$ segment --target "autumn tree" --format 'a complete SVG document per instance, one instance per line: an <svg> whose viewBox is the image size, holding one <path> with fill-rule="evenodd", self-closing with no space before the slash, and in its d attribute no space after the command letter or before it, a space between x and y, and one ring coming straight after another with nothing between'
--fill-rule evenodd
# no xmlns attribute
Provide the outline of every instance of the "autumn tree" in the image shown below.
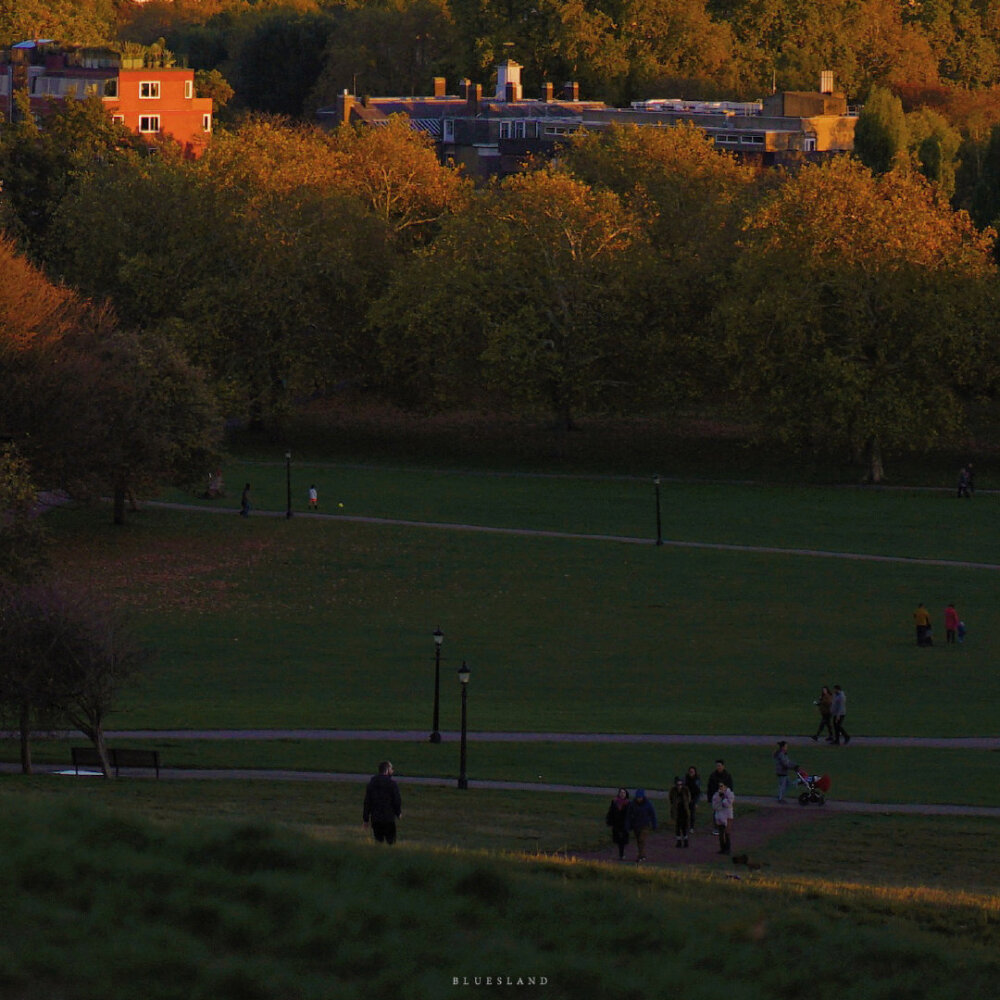
<svg viewBox="0 0 1000 1000"><path fill-rule="evenodd" d="M322 65L306 104L309 111L334 103L340 93L401 96L425 93L433 76L457 77L458 36L448 4L442 0L391 0L385 3L350 6L338 12L338 29L330 34L322 58Z"/></svg>
<svg viewBox="0 0 1000 1000"><path fill-rule="evenodd" d="M132 636L121 617L86 594L57 585L46 583L0 588L0 639L6 652L0 665L0 713L13 719L20 736L22 772L31 774L30 736L40 726L69 725L83 733L92 742L99 755L104 776L111 777L105 734L106 721L122 692L150 655Z"/></svg>
<svg viewBox="0 0 1000 1000"><path fill-rule="evenodd" d="M47 118L43 129L34 119L24 95L16 98L22 109L14 122L0 129L0 226L10 235L27 244L36 255L43 254L52 216L65 196L89 171L145 148L140 139L112 120L99 98L62 102Z"/></svg>
<svg viewBox="0 0 1000 1000"><path fill-rule="evenodd" d="M711 335L712 306L727 287L744 216L758 193L758 175L715 147L700 129L685 126L663 129L614 126L606 132L585 132L576 137L563 156L565 167L593 187L613 190L637 217L643 219L652 251L638 267L631 307L643 316L641 325L649 332L645 342L649 369L657 373L658 384L649 388L658 406L677 405L716 390L721 376Z"/></svg>
<svg viewBox="0 0 1000 1000"><path fill-rule="evenodd" d="M629 286L645 248L641 225L612 192L591 190L583 183L554 169L514 176L476 198L468 212L449 220L431 248L389 288L379 316L383 358L388 365L420 363L427 378L433 381L438 328L446 330L444 348L451 342L466 344L462 357L477 357L481 383L523 412L547 413L563 430L572 427L577 415L621 407L631 398L636 378L641 377L642 332L628 322L633 316ZM412 279L435 265L439 276L423 302ZM452 297L445 316L435 319L433 304L445 287Z"/></svg>
<svg viewBox="0 0 1000 1000"><path fill-rule="evenodd" d="M62 487L80 497L114 495L116 522L124 518L124 493L170 483L179 485L202 480L214 461L221 428L216 404L201 375L171 343L151 330L140 336L120 330L108 308L92 304L63 289L55 288L7 244L0 245L0 287L0 365L6 381L0 412L4 433L16 444L38 477L50 488Z"/></svg>
<svg viewBox="0 0 1000 1000"><path fill-rule="evenodd" d="M763 432L798 446L823 450L846 449L863 461L868 481L882 480L884 452L925 447L947 439L961 426L967 399L988 387L996 375L994 341L996 278L990 256L991 237L979 234L964 213L954 213L921 176L891 172L876 178L856 162L842 159L802 169L749 216L730 292L720 303L718 314L734 384L749 413L757 413Z"/></svg>

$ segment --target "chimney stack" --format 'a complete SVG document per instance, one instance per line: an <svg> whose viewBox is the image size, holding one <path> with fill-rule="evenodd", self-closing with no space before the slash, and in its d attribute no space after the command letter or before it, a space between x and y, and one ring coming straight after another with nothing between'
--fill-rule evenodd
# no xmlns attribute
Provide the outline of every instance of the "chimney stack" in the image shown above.
<svg viewBox="0 0 1000 1000"><path fill-rule="evenodd" d="M476 115L479 111L479 107L482 97L482 85L477 83L473 84L470 83L467 89L466 101L468 112Z"/></svg>
<svg viewBox="0 0 1000 1000"><path fill-rule="evenodd" d="M467 100L469 87L470 87L470 82L469 78L463 78L459 81L458 88L458 96L463 100Z"/></svg>
<svg viewBox="0 0 1000 1000"><path fill-rule="evenodd" d="M571 82L565 82L563 89L563 100L568 101L579 101L579 86L578 82L573 81Z"/></svg>
<svg viewBox="0 0 1000 1000"><path fill-rule="evenodd" d="M345 87L342 93L337 98L337 119L340 124L346 124L350 122L352 110L355 102L355 99Z"/></svg>
<svg viewBox="0 0 1000 1000"><path fill-rule="evenodd" d="M433 77L433 96L436 98L443 98L446 94L446 77Z"/></svg>
<svg viewBox="0 0 1000 1000"><path fill-rule="evenodd" d="M542 86L542 92L541 97L542 101L548 103L553 101L554 97L554 85L550 82L545 82Z"/></svg>

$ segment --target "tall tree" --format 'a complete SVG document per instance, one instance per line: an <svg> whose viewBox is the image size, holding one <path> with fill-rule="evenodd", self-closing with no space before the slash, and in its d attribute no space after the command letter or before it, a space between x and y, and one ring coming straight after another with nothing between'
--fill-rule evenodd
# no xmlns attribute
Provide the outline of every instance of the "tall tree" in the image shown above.
<svg viewBox="0 0 1000 1000"><path fill-rule="evenodd" d="M870 92L856 125L854 139L855 153L868 168L877 173L885 173L895 168L905 166L908 159L909 133L901 101L886 88L876 87Z"/></svg>
<svg viewBox="0 0 1000 1000"><path fill-rule="evenodd" d="M14 717L20 735L22 772L30 775L32 767L30 745L31 734L40 725L68 724L80 730L93 743L99 755L105 777L111 776L105 737L106 721L122 691L149 657L149 653L133 639L121 617L89 596L47 583L0 588L0 639L6 651L0 667L0 714Z"/></svg>
<svg viewBox="0 0 1000 1000"><path fill-rule="evenodd" d="M996 277L990 254L991 237L979 234L964 213L954 213L920 175L891 172L877 178L855 162L845 159L801 170L750 216L730 294L720 304L719 312L735 386L748 407L759 415L764 432L807 448L849 450L863 460L869 481L883 478L883 452L924 447L946 439L962 425L965 399L996 379L994 348Z"/></svg>
<svg viewBox="0 0 1000 1000"><path fill-rule="evenodd" d="M578 415L627 406L641 369L642 331L636 322L629 288L643 257L644 243L641 224L610 191L596 192L562 172L547 170L514 177L476 198L470 211L452 219L413 271L404 268L404 279L392 286L380 312L383 353L386 364L421 362L425 384L441 386L433 348L439 326L445 326L447 342L467 343L479 362L485 387L523 411L549 414L560 428L570 429ZM436 320L433 304L441 287L450 290L452 301L446 317ZM436 265L440 277L424 297L413 279ZM445 372L459 370L452 359L440 359Z"/></svg>

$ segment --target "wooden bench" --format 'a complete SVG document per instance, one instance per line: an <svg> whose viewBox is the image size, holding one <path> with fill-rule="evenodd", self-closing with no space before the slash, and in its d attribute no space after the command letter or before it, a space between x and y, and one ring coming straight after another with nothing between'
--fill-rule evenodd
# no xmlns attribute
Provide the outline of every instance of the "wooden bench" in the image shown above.
<svg viewBox="0 0 1000 1000"><path fill-rule="evenodd" d="M116 748L108 748L109 763L114 769L117 778L121 768L155 768L157 780L160 775L160 766L159 751L153 750ZM72 766L78 775L80 767L101 767L100 755L94 747L71 747Z"/></svg>

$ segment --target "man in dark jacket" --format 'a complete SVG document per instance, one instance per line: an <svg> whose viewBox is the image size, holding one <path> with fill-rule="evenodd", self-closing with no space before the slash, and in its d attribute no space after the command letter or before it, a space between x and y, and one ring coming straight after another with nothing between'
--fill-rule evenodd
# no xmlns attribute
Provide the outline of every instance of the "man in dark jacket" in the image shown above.
<svg viewBox="0 0 1000 1000"><path fill-rule="evenodd" d="M724 760L717 758L713 772L708 777L706 798L709 803L717 790L720 783L724 783L729 789L733 790L733 782L732 777L726 768Z"/></svg>
<svg viewBox="0 0 1000 1000"><path fill-rule="evenodd" d="M401 796L396 782L392 779L393 767L389 761L382 761L379 765L378 773L370 779L365 794L363 810L363 822L366 827L371 823L373 835L377 841L392 845L396 839L396 819L401 817Z"/></svg>

